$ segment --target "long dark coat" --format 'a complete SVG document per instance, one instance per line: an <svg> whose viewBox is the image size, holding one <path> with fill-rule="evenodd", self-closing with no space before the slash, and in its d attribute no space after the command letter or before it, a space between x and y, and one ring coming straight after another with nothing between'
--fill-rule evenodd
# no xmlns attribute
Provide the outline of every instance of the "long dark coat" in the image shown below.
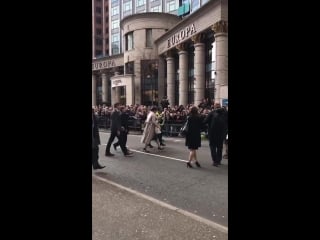
<svg viewBox="0 0 320 240"><path fill-rule="evenodd" d="M220 109L215 109L214 111L210 112L206 118L203 123L208 125L208 131L209 139L210 143L221 143L225 139L227 132L228 122L228 117L227 112L222 108L218 108Z"/></svg>
<svg viewBox="0 0 320 240"><path fill-rule="evenodd" d="M92 114L92 148L97 148L100 143L100 138L98 124L97 118L93 112Z"/></svg>
<svg viewBox="0 0 320 240"><path fill-rule="evenodd" d="M189 149L199 149L197 148L201 147L201 135L202 119L198 116L192 116L188 117L188 131L186 135L185 144Z"/></svg>
<svg viewBox="0 0 320 240"><path fill-rule="evenodd" d="M110 118L111 122L110 129L112 134L113 133L117 133L117 131L120 131L121 125L121 118L120 116L121 112L117 110L114 110L112 113Z"/></svg>

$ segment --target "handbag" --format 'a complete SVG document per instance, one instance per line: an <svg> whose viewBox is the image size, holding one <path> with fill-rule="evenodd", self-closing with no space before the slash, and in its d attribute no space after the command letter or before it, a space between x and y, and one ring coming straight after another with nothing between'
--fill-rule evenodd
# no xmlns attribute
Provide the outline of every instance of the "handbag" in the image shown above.
<svg viewBox="0 0 320 240"><path fill-rule="evenodd" d="M157 125L155 128L155 133L157 134L161 134L161 131L159 127Z"/></svg>
<svg viewBox="0 0 320 240"><path fill-rule="evenodd" d="M180 130L180 134L183 136L185 136L188 132L188 127L189 129L188 122L188 118L187 120L181 128Z"/></svg>

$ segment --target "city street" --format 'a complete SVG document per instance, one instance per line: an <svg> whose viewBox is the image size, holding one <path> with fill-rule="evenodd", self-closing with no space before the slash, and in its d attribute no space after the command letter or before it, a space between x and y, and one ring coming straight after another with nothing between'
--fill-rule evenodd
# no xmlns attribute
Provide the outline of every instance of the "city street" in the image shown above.
<svg viewBox="0 0 320 240"><path fill-rule="evenodd" d="M100 163L107 167L101 170L94 171L93 176L93 239L180 239L195 239L227 239L228 217L228 159L223 159L221 167L213 167L207 140L202 141L202 146L197 153L198 160L202 167L190 169L185 166L189 153L183 138L164 137L166 145L164 150L158 150L155 142L151 142L154 148L150 149L150 153L143 153L143 144L140 143L141 135L129 135L127 145L134 154L130 157L124 157L120 149L116 151L111 146L111 152L116 155L112 157L104 157L105 146L109 136L108 132L100 132L101 141L100 150ZM167 219L160 228L153 228L154 223L162 220ZM176 228L176 238L168 233ZM129 237L127 232L141 231L139 236L137 232ZM121 229L121 220L124 226L130 225L132 228ZM140 216L145 210L146 214L145 222ZM118 221L120 230L115 230L115 225ZM159 235L155 238L146 233ZM179 227L184 228L180 235ZM163 214L163 218L159 218L159 214ZM114 199L112 205L109 199ZM118 231L124 231L122 236ZM139 226L145 226L140 230ZM193 236L193 232L199 233ZM108 238L102 236L106 234Z"/></svg>

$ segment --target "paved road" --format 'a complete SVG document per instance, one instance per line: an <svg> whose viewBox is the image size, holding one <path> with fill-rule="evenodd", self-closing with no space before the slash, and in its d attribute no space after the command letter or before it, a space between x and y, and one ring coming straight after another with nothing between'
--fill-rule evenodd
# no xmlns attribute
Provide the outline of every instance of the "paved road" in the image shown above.
<svg viewBox="0 0 320 240"><path fill-rule="evenodd" d="M218 240L228 240L228 235L225 230L217 228L205 223L198 219L193 218L178 211L153 202L128 191L122 189L97 179L93 177L92 182L93 182L92 193L93 197L92 206L93 207L92 214L93 218L92 225L92 240L170 240L207 240L211 239Z"/></svg>
<svg viewBox="0 0 320 240"><path fill-rule="evenodd" d="M100 162L108 167L102 170L95 171L95 175L148 196L175 207L226 227L228 226L228 161L223 159L223 164L220 168L213 167L207 141L202 142L202 146L198 152L198 159L203 168L190 169L186 168L186 161L188 158L188 151L184 144L184 139L178 138L166 138L166 145L165 150L152 149L152 154L147 154L141 151L143 147L140 141L141 136L133 135L128 135L128 146L134 153L134 157L124 157L120 150L116 152L112 149L111 151L116 154L114 157L104 157L105 145L109 137L108 133L101 132L102 147L100 145Z"/></svg>

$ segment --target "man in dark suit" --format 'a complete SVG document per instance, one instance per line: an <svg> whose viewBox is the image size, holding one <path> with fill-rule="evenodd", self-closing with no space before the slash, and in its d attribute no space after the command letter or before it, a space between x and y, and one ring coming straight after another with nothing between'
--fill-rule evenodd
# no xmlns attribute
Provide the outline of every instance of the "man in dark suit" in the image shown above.
<svg viewBox="0 0 320 240"><path fill-rule="evenodd" d="M131 155L133 153L129 153L125 146L124 146L120 136L121 130L121 119L120 115L121 113L119 109L120 107L120 103L115 103L114 106L114 110L112 113L110 118L111 122L110 128L111 132L110 135L106 148L105 152L105 156L113 156L115 155L111 153L110 150L111 145L115 138L116 137L117 137L119 142L120 142L120 146L122 151L125 156Z"/></svg>
<svg viewBox="0 0 320 240"><path fill-rule="evenodd" d="M96 117L94 113L94 109L92 109L92 161L93 169L101 169L105 167L106 166L101 166L98 161L99 157L98 152L99 154L100 137L99 133L98 124Z"/></svg>
<svg viewBox="0 0 320 240"><path fill-rule="evenodd" d="M217 167L222 164L221 163L222 157L223 143L227 133L227 113L223 107L222 109L220 103L215 103L214 108L214 110L210 112L207 116L204 121L204 124L208 124L208 129L209 143L211 154L211 155L213 162L213 166Z"/></svg>
<svg viewBox="0 0 320 240"><path fill-rule="evenodd" d="M114 149L116 150L117 146L121 146L120 147L125 149L125 151L124 155L130 155L132 154L131 150L130 152L126 146L127 141L127 137L129 130L129 114L125 106L121 106L120 109L121 114L120 115L121 128L120 129L120 137L118 142L113 144Z"/></svg>

